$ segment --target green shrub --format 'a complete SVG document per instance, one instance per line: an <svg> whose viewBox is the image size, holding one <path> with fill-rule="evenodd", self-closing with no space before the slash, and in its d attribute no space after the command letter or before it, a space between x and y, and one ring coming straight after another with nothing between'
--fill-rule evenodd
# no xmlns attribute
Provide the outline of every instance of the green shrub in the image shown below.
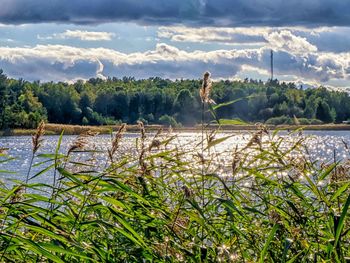
<svg viewBox="0 0 350 263"><path fill-rule="evenodd" d="M82 120L82 125L89 125L89 120L84 116Z"/></svg>
<svg viewBox="0 0 350 263"><path fill-rule="evenodd" d="M316 119L311 119L310 122L310 124L315 125L320 125L324 123L320 120Z"/></svg>
<svg viewBox="0 0 350 263"><path fill-rule="evenodd" d="M300 125L309 125L310 124L310 120L306 118L298 118L297 120Z"/></svg>
<svg viewBox="0 0 350 263"><path fill-rule="evenodd" d="M163 125L175 127L178 127L179 125L174 118L168 115L164 115L159 118L159 123Z"/></svg>
<svg viewBox="0 0 350 263"><path fill-rule="evenodd" d="M293 120L290 118L286 116L281 116L279 117L273 117L267 120L265 123L269 125L277 125L288 124L292 124Z"/></svg>

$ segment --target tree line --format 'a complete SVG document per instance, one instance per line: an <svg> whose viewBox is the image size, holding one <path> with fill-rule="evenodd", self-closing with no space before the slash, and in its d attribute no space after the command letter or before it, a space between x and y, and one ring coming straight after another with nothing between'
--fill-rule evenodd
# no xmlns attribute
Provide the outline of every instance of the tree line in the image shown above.
<svg viewBox="0 0 350 263"><path fill-rule="evenodd" d="M42 119L51 123L90 125L114 124L123 122L133 124L140 120L149 124L181 125L186 126L194 125L201 122L201 100L198 92L202 80L175 80L163 79L158 77L139 80L132 77L100 79L93 78L85 82L80 81L70 84L62 82L52 83L29 82L21 79L17 80L9 78L0 69L0 128L34 128ZM297 119L302 124L337 123L350 119L350 103L349 94L345 92L333 91L323 87L304 90L296 87L294 83L277 82L277 80L266 82L246 79L242 81L222 81L214 82L211 97L218 104L237 100L236 102L219 108L216 113L218 118L227 120L238 119L248 122L263 122L269 124L289 124Z"/></svg>

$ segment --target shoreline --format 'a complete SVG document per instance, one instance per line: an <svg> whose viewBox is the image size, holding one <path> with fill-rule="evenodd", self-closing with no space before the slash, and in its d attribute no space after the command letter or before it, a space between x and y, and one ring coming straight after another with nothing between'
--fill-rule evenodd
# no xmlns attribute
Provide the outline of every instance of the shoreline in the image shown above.
<svg viewBox="0 0 350 263"><path fill-rule="evenodd" d="M63 130L65 135L78 135L84 133L88 131L96 132L102 134L109 134L113 131L117 131L120 126L118 125L94 126L81 126L77 125L55 124L45 124L45 135L60 135ZM340 131L345 131L350 130L350 124L324 124L322 125L276 125L278 126L270 125L266 126L268 130L295 130L300 129L313 131L317 130ZM5 131L0 131L0 136L25 136L32 135L37 130L33 129L10 129ZM219 130L226 131L234 131L255 130L259 129L257 125L222 125ZM184 127L170 128L176 132L201 132L201 125L191 127ZM169 129L169 126L157 125L145 125L146 132L152 132L161 129L165 131ZM139 132L138 125L127 125L127 132ZM208 125L205 130L214 130L219 128L219 125Z"/></svg>

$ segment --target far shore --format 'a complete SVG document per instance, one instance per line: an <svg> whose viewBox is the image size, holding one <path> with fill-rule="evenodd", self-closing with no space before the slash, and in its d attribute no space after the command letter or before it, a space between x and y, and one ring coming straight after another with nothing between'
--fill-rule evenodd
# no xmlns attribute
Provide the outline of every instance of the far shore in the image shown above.
<svg viewBox="0 0 350 263"><path fill-rule="evenodd" d="M62 132L66 135L78 135L90 131L95 132L101 134L108 134L112 132L117 130L121 126L117 125L91 126L68 125L64 124L45 124L45 135L58 135L62 133ZM265 127L269 130L295 130L299 129L308 130L324 130L335 131L350 130L350 124L325 124L321 125L278 125L276 126L272 125L268 125ZM223 131L255 130L259 129L259 125L224 125L219 127L218 125L208 125L204 126L206 130L219 129ZM0 131L0 136L26 136L31 135L35 133L35 129L9 129L4 131ZM171 129L175 132L198 132L202 130L201 125L197 125L190 127L172 127ZM146 132L153 132L162 129L165 131L169 130L169 126L157 125L145 125ZM127 125L127 132L138 132L139 129L138 125Z"/></svg>

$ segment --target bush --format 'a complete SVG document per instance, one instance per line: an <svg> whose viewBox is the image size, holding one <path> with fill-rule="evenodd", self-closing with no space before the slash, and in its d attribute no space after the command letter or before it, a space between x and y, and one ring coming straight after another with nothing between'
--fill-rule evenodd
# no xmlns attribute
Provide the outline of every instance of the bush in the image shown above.
<svg viewBox="0 0 350 263"><path fill-rule="evenodd" d="M298 118L297 121L298 121L300 125L309 125L310 124L310 120L306 118Z"/></svg>
<svg viewBox="0 0 350 263"><path fill-rule="evenodd" d="M153 123L154 121L154 116L151 112L149 115L148 113L145 117L144 115L144 119L146 119L148 123Z"/></svg>
<svg viewBox="0 0 350 263"><path fill-rule="evenodd" d="M283 115L284 116L276 117L275 117L268 119L265 123L269 125L277 125L288 124L292 124L293 122L293 120L292 119L288 117Z"/></svg>
<svg viewBox="0 0 350 263"><path fill-rule="evenodd" d="M324 123L320 120L318 119L317 119L311 119L310 122L310 124L315 125L320 125Z"/></svg>
<svg viewBox="0 0 350 263"><path fill-rule="evenodd" d="M121 121L117 121L112 117L104 117L103 119L103 123L101 124L106 125L113 125L121 123L119 122Z"/></svg>
<svg viewBox="0 0 350 263"><path fill-rule="evenodd" d="M82 125L89 125L89 120L85 117L83 117L82 121Z"/></svg>
<svg viewBox="0 0 350 263"><path fill-rule="evenodd" d="M86 112L87 116L83 118L82 122L84 126L85 125L89 124L90 125L113 125L118 123L120 122L116 121L113 117L108 117L103 116L97 112L93 111L91 108L87 107L86 110ZM89 122L86 122L87 121Z"/></svg>
<svg viewBox="0 0 350 263"><path fill-rule="evenodd" d="M159 123L163 125L175 127L178 127L179 125L174 118L168 115L164 115L159 118Z"/></svg>

